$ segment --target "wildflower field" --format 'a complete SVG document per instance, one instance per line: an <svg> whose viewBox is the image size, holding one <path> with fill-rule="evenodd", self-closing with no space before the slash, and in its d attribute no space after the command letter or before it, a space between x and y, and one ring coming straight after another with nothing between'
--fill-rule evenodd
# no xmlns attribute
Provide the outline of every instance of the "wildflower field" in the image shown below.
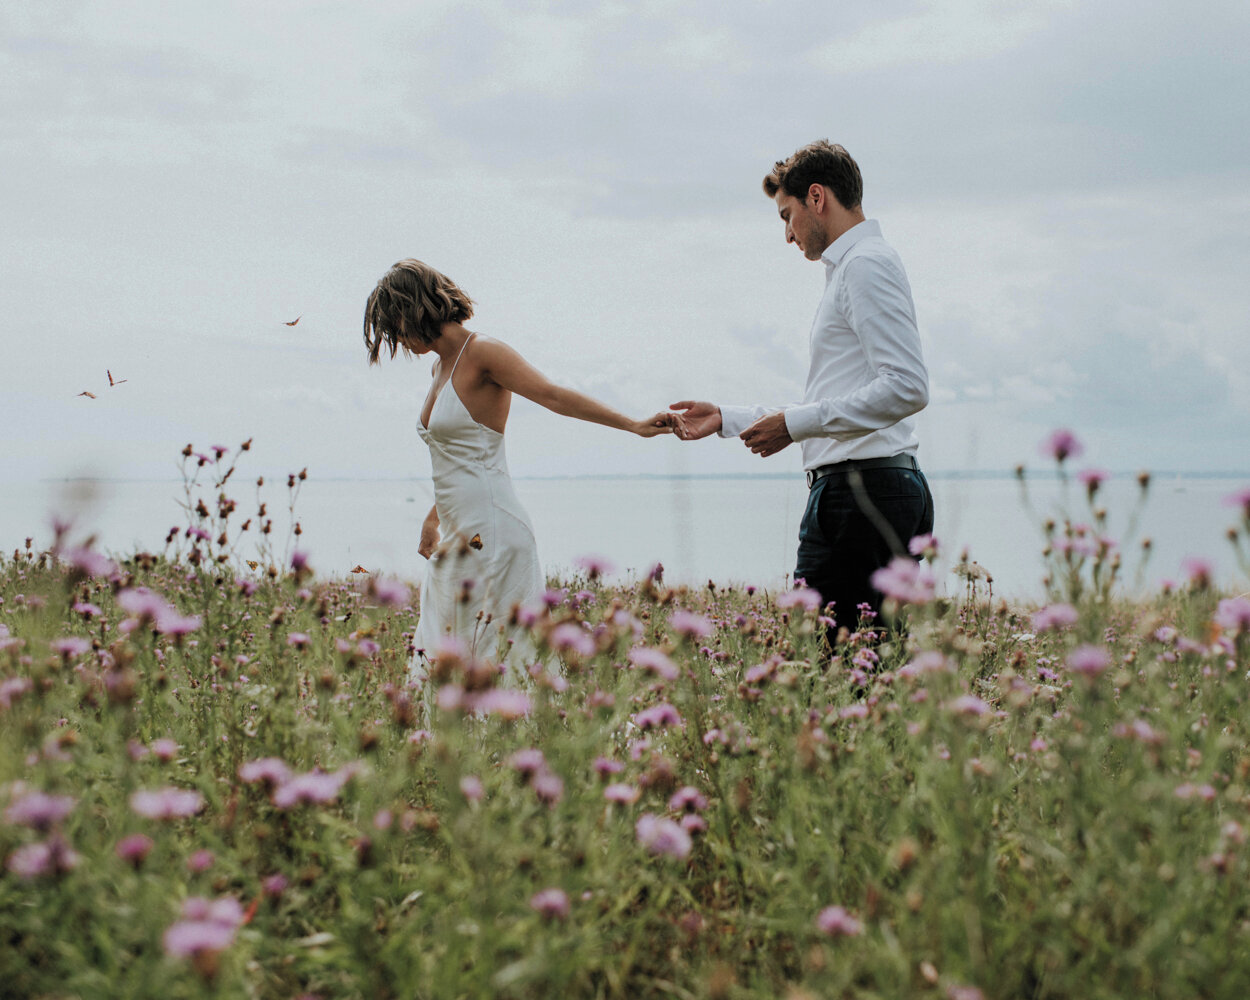
<svg viewBox="0 0 1250 1000"><path fill-rule="evenodd" d="M742 586L669 589L659 570L629 585L605 585L592 562L523 618L541 655L528 683L504 685L492 663L448 644L422 688L406 681L418 597L408 585L362 573L322 580L299 551L279 553L261 501L244 530L226 448L201 457L188 451L187 523L160 553L106 554L62 524L52 549L20 548L0 560L0 989L4 997L507 997L890 997L979 998L1250 997L1250 597L1217 593L1198 562L1183 585L1129 602L1117 596L1119 566L1096 504L1097 477L1083 479L1087 517L1049 525L1049 601L1030 608L1000 603L972 565L945 597L923 564L899 563L881 578L889 613L840 628L806 589L773 593ZM1233 544L1242 546L1250 523L1250 493L1235 499ZM239 540L261 539L249 561Z"/></svg>

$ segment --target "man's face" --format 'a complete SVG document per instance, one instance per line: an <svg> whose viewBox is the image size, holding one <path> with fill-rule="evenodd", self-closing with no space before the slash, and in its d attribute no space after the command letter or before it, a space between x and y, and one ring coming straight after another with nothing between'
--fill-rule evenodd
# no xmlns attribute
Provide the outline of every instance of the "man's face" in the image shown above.
<svg viewBox="0 0 1250 1000"><path fill-rule="evenodd" d="M779 214L785 224L786 243L795 243L808 260L817 261L832 241L828 237L824 223L815 209L812 198L801 200L788 193L783 189L779 189L775 196Z"/></svg>

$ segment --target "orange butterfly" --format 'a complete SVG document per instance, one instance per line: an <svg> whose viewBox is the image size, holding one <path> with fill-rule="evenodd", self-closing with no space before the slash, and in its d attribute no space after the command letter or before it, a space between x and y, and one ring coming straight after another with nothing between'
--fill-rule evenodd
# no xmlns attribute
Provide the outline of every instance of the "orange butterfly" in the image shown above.
<svg viewBox="0 0 1250 1000"><path fill-rule="evenodd" d="M296 318L296 320L285 322L285 325L290 326L295 326L299 321L302 317L302 314Z"/></svg>
<svg viewBox="0 0 1250 1000"><path fill-rule="evenodd" d="M80 396L86 396L92 399L97 398L95 394L89 391L84 391L77 394Z"/></svg>
<svg viewBox="0 0 1250 1000"><path fill-rule="evenodd" d="M364 566L357 564L350 572L354 574L366 574L369 572Z"/></svg>
<svg viewBox="0 0 1250 1000"><path fill-rule="evenodd" d="M111 374L111 371L106 369L106 373L108 377L110 387L121 384L128 381L128 379L121 379L115 380Z"/></svg>
<svg viewBox="0 0 1250 1000"><path fill-rule="evenodd" d="M468 540L469 547L476 550L480 550L483 548L483 544L480 533L475 535Z"/></svg>

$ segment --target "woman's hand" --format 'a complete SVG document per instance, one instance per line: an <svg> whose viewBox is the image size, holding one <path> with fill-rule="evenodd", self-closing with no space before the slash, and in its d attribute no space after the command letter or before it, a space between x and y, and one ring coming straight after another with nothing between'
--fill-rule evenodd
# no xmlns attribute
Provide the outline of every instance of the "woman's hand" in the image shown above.
<svg viewBox="0 0 1250 1000"><path fill-rule="evenodd" d="M422 525L418 553L428 561L436 550L440 540L439 521L436 511L432 509Z"/></svg>
<svg viewBox="0 0 1250 1000"><path fill-rule="evenodd" d="M664 434L673 433L678 421L677 414L661 411L652 416L636 422L633 428L634 432L644 437L651 437Z"/></svg>

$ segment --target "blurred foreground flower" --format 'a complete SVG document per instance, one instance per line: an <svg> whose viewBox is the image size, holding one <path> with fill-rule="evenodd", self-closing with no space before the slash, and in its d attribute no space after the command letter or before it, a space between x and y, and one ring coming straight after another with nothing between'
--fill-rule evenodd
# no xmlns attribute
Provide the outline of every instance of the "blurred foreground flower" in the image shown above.
<svg viewBox="0 0 1250 1000"><path fill-rule="evenodd" d="M933 599L935 595L936 581L931 571L926 567L909 558L900 556L893 559L887 566L877 570L871 576L871 585L886 596L900 603L922 605Z"/></svg>
<svg viewBox="0 0 1250 1000"><path fill-rule="evenodd" d="M166 820L191 817L198 813L205 805L205 800L200 791L171 787L161 789L138 791L132 794L129 801L132 810L137 814L149 819Z"/></svg>
<svg viewBox="0 0 1250 1000"><path fill-rule="evenodd" d="M541 891L533 895L529 902L530 907L542 916L548 919L564 919L568 917L570 906L568 896L562 889L552 887Z"/></svg>
<svg viewBox="0 0 1250 1000"><path fill-rule="evenodd" d="M1041 446L1042 454L1060 463L1064 462L1068 457L1079 457L1084 451L1083 445L1069 429L1055 429L1044 441Z"/></svg>
<svg viewBox="0 0 1250 1000"><path fill-rule="evenodd" d="M674 821L645 812L637 821L635 828L638 842L650 852L680 860L684 859L689 855L693 845L689 833Z"/></svg>
<svg viewBox="0 0 1250 1000"><path fill-rule="evenodd" d="M816 919L816 926L820 932L830 937L850 936L858 936L862 931L862 923L842 906L830 906L821 910Z"/></svg>

